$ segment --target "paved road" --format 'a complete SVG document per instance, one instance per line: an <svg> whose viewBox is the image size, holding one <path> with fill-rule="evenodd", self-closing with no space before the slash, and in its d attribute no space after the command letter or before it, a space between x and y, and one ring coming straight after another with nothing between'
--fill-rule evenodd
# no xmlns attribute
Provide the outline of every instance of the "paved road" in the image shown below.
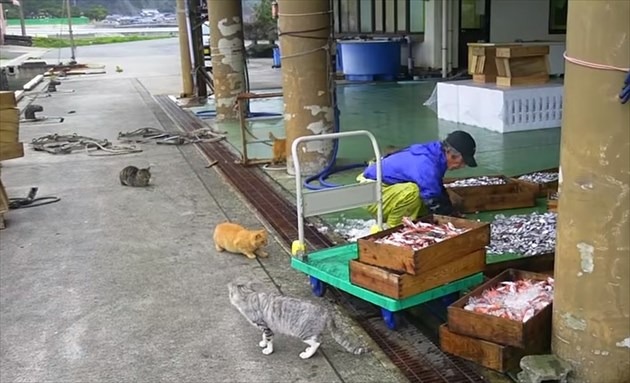
<svg viewBox="0 0 630 383"><path fill-rule="evenodd" d="M154 94L171 94L176 95L181 92L181 76L178 38L163 39L132 42L116 44L100 45L78 47L76 51L77 62L98 65L105 65L108 76L104 78L137 78ZM281 88L281 70L271 68L273 59L250 59L248 63L252 89ZM41 57L49 62L66 61L71 57L70 47L60 49L52 49ZM120 73L116 72L116 66L120 66L124 71Z"/></svg>

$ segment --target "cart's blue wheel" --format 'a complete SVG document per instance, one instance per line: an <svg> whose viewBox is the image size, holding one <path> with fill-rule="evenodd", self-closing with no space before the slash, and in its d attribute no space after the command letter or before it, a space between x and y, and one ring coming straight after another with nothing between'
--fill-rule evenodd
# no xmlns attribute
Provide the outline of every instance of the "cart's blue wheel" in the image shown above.
<svg viewBox="0 0 630 383"><path fill-rule="evenodd" d="M381 308L381 311L382 317L386 325L390 330L394 330L397 328L396 313L388 310L384 308Z"/></svg>
<svg viewBox="0 0 630 383"><path fill-rule="evenodd" d="M318 279L312 276L309 276L309 279L313 294L318 297L322 297L325 294L326 290L326 284Z"/></svg>
<svg viewBox="0 0 630 383"><path fill-rule="evenodd" d="M459 292L455 292L442 297L441 301L446 308L459 299Z"/></svg>

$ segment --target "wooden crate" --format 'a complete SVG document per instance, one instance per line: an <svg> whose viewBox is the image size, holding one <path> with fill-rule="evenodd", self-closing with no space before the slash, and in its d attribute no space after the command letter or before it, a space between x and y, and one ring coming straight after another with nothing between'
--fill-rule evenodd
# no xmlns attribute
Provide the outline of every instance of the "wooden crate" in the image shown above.
<svg viewBox="0 0 630 383"><path fill-rule="evenodd" d="M469 66L468 64L469 72L473 77L473 81L479 83L495 83L497 75L497 70L495 57L496 49L500 47L505 47L520 46L520 44L505 44L483 43L468 43Z"/></svg>
<svg viewBox="0 0 630 383"><path fill-rule="evenodd" d="M375 240L386 236L401 229L403 225L392 228L358 239L359 261L363 263L413 275L420 274L446 264L476 250L484 249L490 242L490 223L481 222L439 215L429 215L415 221L420 221L441 224L449 222L458 228L467 228L471 229L457 236L416 251L409 247L398 246L376 243Z"/></svg>
<svg viewBox="0 0 630 383"><path fill-rule="evenodd" d="M498 76L497 74L496 82L498 86L510 87L520 85L537 85L549 82L549 45L537 45L535 46L523 46L496 48L495 58Z"/></svg>
<svg viewBox="0 0 630 383"><path fill-rule="evenodd" d="M20 110L17 108L9 108L7 109L0 110L0 142L8 143L17 142L19 141L19 122Z"/></svg>
<svg viewBox="0 0 630 383"><path fill-rule="evenodd" d="M24 155L23 143L19 142L15 143L6 143L0 142L0 161L16 158L23 157Z"/></svg>
<svg viewBox="0 0 630 383"><path fill-rule="evenodd" d="M473 362L487 368L503 373L511 370L518 369L521 357L528 355L543 354L548 351L549 345L542 342L538 342L526 348L519 348L510 346L506 346L483 340L458 334L450 331L447 324L442 324L439 329L440 347L442 351Z"/></svg>
<svg viewBox="0 0 630 383"><path fill-rule="evenodd" d="M448 327L452 332L485 340L503 345L525 348L539 342L549 343L551 339L551 327L552 305L551 303L525 323L521 322L465 310L464 306L468 303L470 297L478 297L487 289L497 287L501 281L512 281L525 278L532 280L545 280L548 275L513 269L508 269L480 286L448 307Z"/></svg>
<svg viewBox="0 0 630 383"><path fill-rule="evenodd" d="M11 91L0 91L0 110L10 108L16 107L17 105L17 101L15 97L15 92Z"/></svg>
<svg viewBox="0 0 630 383"><path fill-rule="evenodd" d="M481 249L450 261L425 272L414 275L392 271L380 267L367 264L354 260L350 261L350 280L353 284L395 299L403 299L483 271L485 266L486 250Z"/></svg>
<svg viewBox="0 0 630 383"><path fill-rule="evenodd" d="M548 191L547 198L547 210L551 212L557 212L558 210L558 199L557 192L555 191ZM554 198L553 196L555 193L556 197Z"/></svg>
<svg viewBox="0 0 630 383"><path fill-rule="evenodd" d="M536 196L532 191L515 182L501 185L491 185L474 187L446 188L454 207L462 213L473 213L485 211L504 210L517 208L532 207L536 205Z"/></svg>
<svg viewBox="0 0 630 383"><path fill-rule="evenodd" d="M526 271L545 274L553 277L555 260L555 252L551 252L532 256L525 256L505 261L489 263L487 263L483 274L488 278L493 278L510 268Z"/></svg>
<svg viewBox="0 0 630 383"><path fill-rule="evenodd" d="M560 168L556 167L517 175L513 177L513 181L520 183L526 188L531 189L535 193L536 197L541 198L547 197L549 191L557 192L558 188L558 180L546 183L535 183L523 180L519 180L518 177L535 173L539 172L550 173L558 173Z"/></svg>

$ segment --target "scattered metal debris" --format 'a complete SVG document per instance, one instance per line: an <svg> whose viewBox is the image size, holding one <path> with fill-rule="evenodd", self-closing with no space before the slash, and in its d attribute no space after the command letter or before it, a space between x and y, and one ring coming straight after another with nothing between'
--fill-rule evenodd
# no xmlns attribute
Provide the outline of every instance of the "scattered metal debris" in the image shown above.
<svg viewBox="0 0 630 383"><path fill-rule="evenodd" d="M537 172L529 174L523 175L517 178L520 180L526 181L534 183L541 184L557 181L559 177L557 172Z"/></svg>
<svg viewBox="0 0 630 383"><path fill-rule="evenodd" d="M491 185L499 185L506 184L505 178L497 177L481 176L479 177L473 177L456 180L452 182L448 183L443 186L451 188L462 187L482 186Z"/></svg>
<svg viewBox="0 0 630 383"><path fill-rule="evenodd" d="M181 145L186 144L206 142L216 142L225 139L225 135L218 134L209 128L204 128L185 133L186 132L173 133L149 127L127 132L119 132L118 137L120 141L140 143L145 143L154 141L158 144Z"/></svg>
<svg viewBox="0 0 630 383"><path fill-rule="evenodd" d="M491 223L491 242L487 249L488 254L516 253L529 256L549 253L555 251L556 239L556 229L557 213L553 212L535 213L523 215L516 215L508 217L500 214L495 216L495 220Z"/></svg>
<svg viewBox="0 0 630 383"><path fill-rule="evenodd" d="M142 152L142 150L133 145L115 146L106 139L102 140L84 136L80 136L76 134L68 135L49 134L32 140L31 144L34 150L39 151L45 151L52 154L70 154L74 151L79 150L84 150L90 156L118 155L136 153ZM96 154L93 151L100 151L106 153Z"/></svg>

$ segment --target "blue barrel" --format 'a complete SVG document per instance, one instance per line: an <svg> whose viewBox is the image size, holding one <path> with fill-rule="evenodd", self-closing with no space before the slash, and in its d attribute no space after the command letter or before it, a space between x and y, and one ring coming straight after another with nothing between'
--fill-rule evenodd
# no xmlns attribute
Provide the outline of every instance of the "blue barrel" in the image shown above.
<svg viewBox="0 0 630 383"><path fill-rule="evenodd" d="M343 65L341 49L341 46L338 42L336 45L336 53L335 57L336 65L336 72L341 73L343 73Z"/></svg>
<svg viewBox="0 0 630 383"><path fill-rule="evenodd" d="M281 58L280 47L276 45L273 49L273 63L272 68L281 68Z"/></svg>
<svg viewBox="0 0 630 383"><path fill-rule="evenodd" d="M343 72L347 80L352 81L393 80L397 77L401 69L401 62L400 55L401 43L397 41L369 40L364 41L356 40L351 41L339 41L341 55L343 58Z"/></svg>

